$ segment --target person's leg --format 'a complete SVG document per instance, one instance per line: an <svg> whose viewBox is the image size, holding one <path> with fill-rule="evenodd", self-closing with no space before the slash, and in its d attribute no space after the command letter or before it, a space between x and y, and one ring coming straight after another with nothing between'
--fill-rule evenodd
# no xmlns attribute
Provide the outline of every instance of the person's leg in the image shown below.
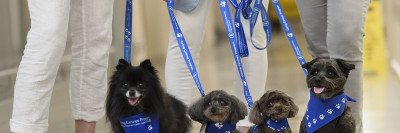
<svg viewBox="0 0 400 133"><path fill-rule="evenodd" d="M365 20L370 0L337 0L333 1L328 1L327 22L328 23L327 30L327 42L329 53L331 58L335 58L342 59L356 65L356 70L351 71L345 87L346 92L358 101L355 103L348 103L352 109L353 116L356 118L357 125L357 132L362 132L362 106L363 102L362 95L363 97L362 80L362 48L364 32L364 28Z"/></svg>
<svg viewBox="0 0 400 133"><path fill-rule="evenodd" d="M113 0L71 0L71 14L72 56L70 79L70 99L72 110L72 114L75 121L75 132L95 132L95 122L104 116L104 106L107 87L107 79L108 57L112 39L112 26Z"/></svg>
<svg viewBox="0 0 400 133"><path fill-rule="evenodd" d="M267 49L263 50L259 50L254 47L251 43L252 38L254 43L257 47L265 47L267 38L264 31L261 16L261 12L258 17L257 22L253 34L253 38L250 37L250 27L249 20L244 19L242 15L241 19L245 34L249 52L249 56L241 59L246 78L248 84L249 90L254 101L258 100L264 93L266 85L267 74L268 66ZM234 85L236 94L235 95L247 105L247 103L244 97L243 85L235 63L233 63L235 71L234 78ZM249 121L247 116L246 118L238 122L237 125L239 128L240 132L247 132L248 128L252 125ZM264 0L263 4L268 11L268 6L269 0Z"/></svg>
<svg viewBox="0 0 400 133"><path fill-rule="evenodd" d="M165 72L166 88L168 93L183 101L188 107L194 99L201 97L198 92L194 81L189 71L182 55L179 47L177 43L173 29L171 27L170 34L169 43L167 55L166 59ZM182 12L178 10L175 10L175 15L181 29L184 35L196 66L198 66L199 62L200 50L202 41L204 37L205 30L205 24L208 12L208 8L211 0L200 0L199 3L195 9L189 12Z"/></svg>
<svg viewBox="0 0 400 133"><path fill-rule="evenodd" d="M326 43L327 30L327 0L296 0L297 5L300 15L301 21L303 26L305 37L307 42L307 46L308 52L313 58L322 57L329 57L329 54Z"/></svg>
<svg viewBox="0 0 400 133"><path fill-rule="evenodd" d="M21 62L18 71L14 91L14 100L12 117L10 121L10 128L11 132L47 132L48 128L48 116L52 90L60 63L65 49L67 36L70 5L70 0L28 0L29 9L31 21L31 28L27 36L27 42Z"/></svg>

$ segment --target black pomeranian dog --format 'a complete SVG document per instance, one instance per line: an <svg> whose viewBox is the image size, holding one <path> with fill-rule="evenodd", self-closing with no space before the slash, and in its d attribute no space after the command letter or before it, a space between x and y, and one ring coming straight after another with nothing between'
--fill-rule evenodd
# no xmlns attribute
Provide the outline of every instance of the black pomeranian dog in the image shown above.
<svg viewBox="0 0 400 133"><path fill-rule="evenodd" d="M157 124L159 127L159 132L164 133L184 133L188 132L191 126L191 122L186 113L186 107L183 102L164 92L158 77L157 72L148 59L141 62L139 66L133 66L123 59L120 59L116 68L116 70L111 78L106 104L106 110L107 120L110 122L113 132L118 133L131 132L125 130L120 124L128 124L119 121L122 120L120 119L136 115L146 114L159 120ZM136 130L132 132L143 132ZM148 121L154 121L153 119ZM149 129L153 129L150 126Z"/></svg>

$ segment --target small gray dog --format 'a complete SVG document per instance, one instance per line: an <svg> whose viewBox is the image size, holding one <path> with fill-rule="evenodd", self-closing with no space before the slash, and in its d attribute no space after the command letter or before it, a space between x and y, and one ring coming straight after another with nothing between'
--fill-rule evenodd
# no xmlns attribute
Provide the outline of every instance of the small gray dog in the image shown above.
<svg viewBox="0 0 400 133"><path fill-rule="evenodd" d="M205 131L208 133L213 133L238 132L236 129L236 123L240 120L244 119L247 114L248 114L246 106L244 103L234 96L227 94L225 91L220 90L216 91L213 91L201 98L189 107L189 116L194 120L198 122L203 124L207 124Z"/></svg>
<svg viewBox="0 0 400 133"><path fill-rule="evenodd" d="M349 75L350 70L355 69L355 66L344 61L339 59L321 58L317 58L307 63L302 66L302 67L308 70L307 80L307 84L310 89L310 100L308 104L307 111L301 123L300 130L301 133L307 133L308 129L312 132L321 133L355 133L355 120L350 114L350 108L346 104L347 101L354 101L344 93L344 86L346 82ZM321 108L315 106L323 106ZM337 101L330 101L335 99Z"/></svg>
<svg viewBox="0 0 400 133"><path fill-rule="evenodd" d="M269 90L257 101L254 104L250 112L249 118L252 123L257 124L249 130L249 133L276 133L280 132L287 133L291 133L291 130L288 124L287 118L295 117L298 111L298 106L294 103L292 98L285 94L284 92L276 90Z"/></svg>

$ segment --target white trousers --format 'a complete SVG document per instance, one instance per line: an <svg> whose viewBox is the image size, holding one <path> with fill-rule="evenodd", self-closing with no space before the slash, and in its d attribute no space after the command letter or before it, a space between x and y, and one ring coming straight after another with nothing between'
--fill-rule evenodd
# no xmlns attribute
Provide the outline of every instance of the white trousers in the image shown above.
<svg viewBox="0 0 400 133"><path fill-rule="evenodd" d="M176 40L172 26L171 28L165 70L165 75L167 90L168 92L184 102L186 105L190 105L192 102L200 97L197 90L195 83L186 65ZM193 10L189 12L182 12L178 10L175 10L175 14L186 40L196 66L199 66L199 60L201 45L204 37L205 29L205 24L211 0L199 0L197 7ZM266 83L268 65L267 60L267 50L256 50L251 43L250 39L249 20L247 20L242 17L242 21L247 41L249 52L249 57L242 58L243 67L253 100L254 101L258 100L263 94L265 89ZM263 29L260 15L259 15L253 38L254 43L259 47L265 46L266 40ZM232 68L235 69L234 83L236 95L241 100L246 103L243 94L243 88L240 77L236 69L236 64L232 61ZM237 126L250 126L251 124L246 117L246 119L238 122ZM266 8L268 8L268 1L264 0L263 3ZM220 16L220 11L214 12ZM232 52L228 48L226 52ZM216 2L212 2L212 4L219 4Z"/></svg>
<svg viewBox="0 0 400 133"><path fill-rule="evenodd" d="M108 56L112 38L112 18L113 0L28 0L29 9L31 20L31 28L27 36L27 42L21 62L18 71L14 91L14 101L12 117L10 121L10 126L11 132L47 132L49 108L53 87L59 66L65 49L69 24L72 37L72 57L70 79L70 100L74 119L88 121L96 121L104 115L104 103L107 86L107 78Z"/></svg>

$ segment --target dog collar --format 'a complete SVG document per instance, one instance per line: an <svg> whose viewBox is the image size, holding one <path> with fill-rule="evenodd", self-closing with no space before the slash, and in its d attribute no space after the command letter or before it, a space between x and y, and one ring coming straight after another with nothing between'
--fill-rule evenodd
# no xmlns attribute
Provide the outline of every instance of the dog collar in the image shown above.
<svg viewBox="0 0 400 133"><path fill-rule="evenodd" d="M206 133L231 133L236 130L236 123L234 124L228 122L220 123L213 122L209 122L207 125L206 129Z"/></svg>
<svg viewBox="0 0 400 133"><path fill-rule="evenodd" d="M289 128L288 120L286 118L284 119L278 120L266 119L265 118L264 123L266 127L278 132L284 131L285 129ZM260 125L255 125L252 130L252 133L257 133L258 129L258 126Z"/></svg>
<svg viewBox="0 0 400 133"><path fill-rule="evenodd" d="M323 100L320 99L316 97L312 91L311 89L310 91L310 99L308 103L306 114L305 116L306 120L307 133L311 133L314 132L338 117L343 113L346 106L346 102L348 101L357 102L354 99L342 92L339 95L329 99Z"/></svg>
<svg viewBox="0 0 400 133"><path fill-rule="evenodd" d="M121 125L126 133L140 132L141 133L158 133L159 131L159 118L154 116L152 116L145 114L136 114L138 115L129 116L131 117L122 118L119 120Z"/></svg>

